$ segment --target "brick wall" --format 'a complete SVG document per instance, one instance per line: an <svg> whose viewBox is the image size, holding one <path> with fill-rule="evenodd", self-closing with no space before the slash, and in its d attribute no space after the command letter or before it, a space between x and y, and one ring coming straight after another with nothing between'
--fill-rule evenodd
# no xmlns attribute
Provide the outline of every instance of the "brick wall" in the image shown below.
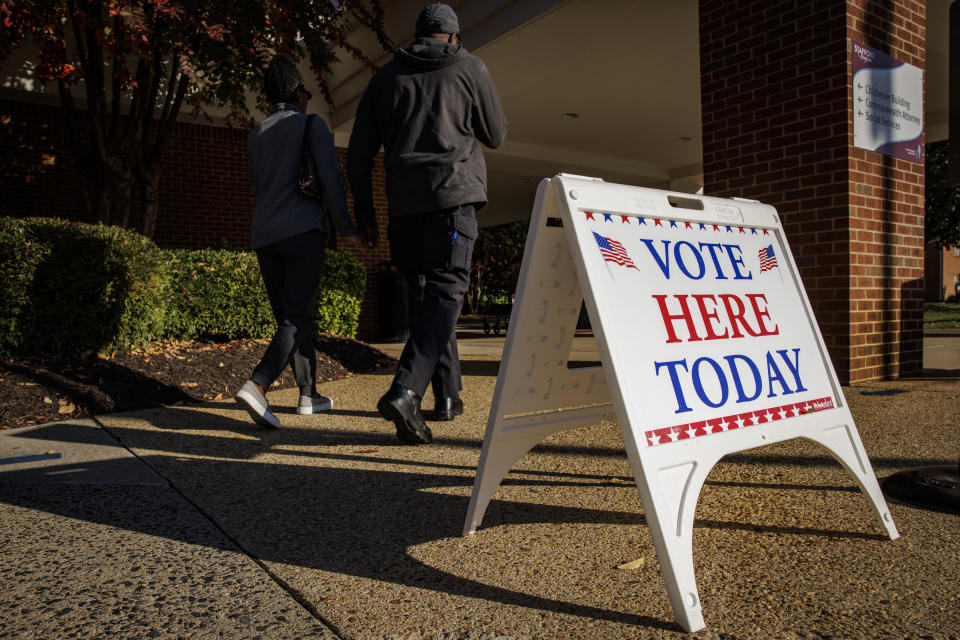
<svg viewBox="0 0 960 640"><path fill-rule="evenodd" d="M839 377L846 383L914 373L922 366L923 166L852 148L850 37L922 68L924 64L924 3L904 0L829 2L738 0L700 0L701 89L705 194L751 198L776 206Z"/></svg>
<svg viewBox="0 0 960 640"><path fill-rule="evenodd" d="M165 248L248 247L254 199L246 156L246 129L178 122L171 128L163 159L163 174L159 188L161 203L155 241ZM38 216L61 217L84 222L92 222L86 212L75 164L66 146L60 106L10 100L1 100L0 105L0 178L0 215L22 217ZM355 255L367 269L367 291L360 318L359 338L373 341L379 339L376 291L376 273L381 262L389 259L385 219L386 205L382 162L378 161L374 174L375 201L381 216L380 246L371 250L341 239L332 244ZM346 150L338 150L343 162ZM352 198L348 203L352 212Z"/></svg>
<svg viewBox="0 0 960 640"><path fill-rule="evenodd" d="M249 248L251 219L255 201L246 154L247 129L177 122L170 128L162 159L163 172L159 188L160 206L155 241L163 247L193 248L220 247Z"/></svg>
<svg viewBox="0 0 960 640"><path fill-rule="evenodd" d="M88 222L80 183L74 162L67 150L59 107L0 99L0 194L0 215L20 217L64 217L73 220Z"/></svg>
<svg viewBox="0 0 960 640"><path fill-rule="evenodd" d="M851 147L851 224L854 254L851 285L852 292L862 292L851 311L851 339L859 338L853 351L851 377L864 380L916 373L922 369L923 257L924 247L924 166ZM921 69L925 67L925 47L926 3L918 0L889 0L882 2L858 0L848 3L847 21L849 37L857 40ZM848 93L853 90L848 66Z"/></svg>

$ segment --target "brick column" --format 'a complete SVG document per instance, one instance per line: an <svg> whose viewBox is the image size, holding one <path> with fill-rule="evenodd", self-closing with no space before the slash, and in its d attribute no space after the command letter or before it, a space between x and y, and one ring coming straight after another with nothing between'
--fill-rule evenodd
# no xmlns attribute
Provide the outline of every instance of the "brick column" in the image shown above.
<svg viewBox="0 0 960 640"><path fill-rule="evenodd" d="M924 166L853 147L851 38L922 69L925 62L925 3L918 0L851 0L832 2L741 0L699 0L704 182L706 196L753 198L777 208L837 373L844 384L916 373L922 366Z"/></svg>

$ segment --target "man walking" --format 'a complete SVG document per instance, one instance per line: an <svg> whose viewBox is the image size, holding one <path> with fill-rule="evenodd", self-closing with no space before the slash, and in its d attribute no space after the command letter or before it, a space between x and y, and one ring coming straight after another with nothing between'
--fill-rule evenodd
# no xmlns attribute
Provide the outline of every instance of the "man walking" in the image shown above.
<svg viewBox="0 0 960 640"><path fill-rule="evenodd" d="M391 259L409 283L414 300L411 334L403 350L392 386L377 404L379 413L396 425L398 439L412 443L429 443L433 437L420 410L421 397L431 384L435 400L434 419L450 420L464 411L458 392L462 389L455 328L469 280L473 247L477 234L476 212L486 203L486 171L481 144L496 149L506 136L506 122L494 84L483 62L460 45L458 17L448 5L438 3L427 6L418 16L415 41L373 76L359 103L348 152L347 169L358 221L373 221L372 162L382 145L384 151Z"/></svg>

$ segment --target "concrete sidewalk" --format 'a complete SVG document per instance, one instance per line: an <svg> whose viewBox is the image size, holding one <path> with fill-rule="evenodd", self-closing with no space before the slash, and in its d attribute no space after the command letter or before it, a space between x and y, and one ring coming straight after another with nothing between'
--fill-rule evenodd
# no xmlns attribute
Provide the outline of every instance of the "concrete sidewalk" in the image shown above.
<svg viewBox="0 0 960 640"><path fill-rule="evenodd" d="M0 434L0 638L637 638L684 638L673 617L617 425L608 423L555 435L521 459L499 490L476 536L460 538L504 338L464 335L461 344L466 412L452 423L434 423L435 443L425 447L400 446L373 408L390 375L362 375L322 385L322 392L335 398L334 410L315 417L295 414L296 389L269 394L285 428L261 431L230 401L109 415L90 421L13 430ZM890 503L901 539L887 540L854 482L825 451L803 440L731 455L715 467L699 498L693 557L707 627L697 638L960 638L960 516ZM876 383L844 389L878 478L916 466L956 464L960 450L960 372L934 378ZM591 359L591 344L581 341L583 360Z"/></svg>

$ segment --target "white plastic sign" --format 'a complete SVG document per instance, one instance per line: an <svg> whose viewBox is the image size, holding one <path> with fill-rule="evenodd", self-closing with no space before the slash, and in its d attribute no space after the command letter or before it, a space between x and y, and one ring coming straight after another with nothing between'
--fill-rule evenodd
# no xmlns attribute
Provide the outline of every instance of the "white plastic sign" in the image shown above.
<svg viewBox="0 0 960 640"><path fill-rule="evenodd" d="M801 436L822 444L855 477L891 539L898 536L833 369L774 208L755 202L712 198L604 183L600 180L561 174L540 184L531 221L518 288L464 532L474 533L497 487L518 459L551 433L611 418L619 423L677 621L689 632L705 626L692 563L692 528L697 497L710 470L724 455ZM587 305L603 366L571 369L566 365L582 301Z"/></svg>
<svg viewBox="0 0 960 640"><path fill-rule="evenodd" d="M923 71L915 66L907 64L855 40L851 40L852 54L852 110L854 125L854 146L889 155L917 163L923 163Z"/></svg>

